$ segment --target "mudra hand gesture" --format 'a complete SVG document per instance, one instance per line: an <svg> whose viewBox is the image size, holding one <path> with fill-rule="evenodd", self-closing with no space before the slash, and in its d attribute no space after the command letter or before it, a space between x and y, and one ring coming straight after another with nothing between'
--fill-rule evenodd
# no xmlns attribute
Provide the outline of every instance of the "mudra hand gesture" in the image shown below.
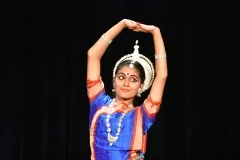
<svg viewBox="0 0 240 160"><path fill-rule="evenodd" d="M134 20L124 19L124 24L130 29L134 31L139 32L152 33L157 27L153 25L148 25L133 21Z"/></svg>

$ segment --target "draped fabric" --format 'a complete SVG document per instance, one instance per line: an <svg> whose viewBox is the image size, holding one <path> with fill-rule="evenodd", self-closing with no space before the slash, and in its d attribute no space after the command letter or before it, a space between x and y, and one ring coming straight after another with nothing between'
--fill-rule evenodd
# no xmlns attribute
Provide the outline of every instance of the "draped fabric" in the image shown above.
<svg viewBox="0 0 240 160"><path fill-rule="evenodd" d="M95 81L87 80L87 87L88 95L90 103L89 127L90 135L91 159L94 160L126 160L143 159L146 151L147 132L155 120L155 118L160 106L160 103L153 102L150 98L145 99L143 103L140 106L134 107L128 110L122 122L120 135L118 137L117 141L110 146L107 138L108 134L106 124L106 118L109 107L107 106L114 100L106 94L103 81L100 79ZM126 108L117 106L113 110L110 120L111 135L115 135L117 131L118 122L120 117Z"/></svg>

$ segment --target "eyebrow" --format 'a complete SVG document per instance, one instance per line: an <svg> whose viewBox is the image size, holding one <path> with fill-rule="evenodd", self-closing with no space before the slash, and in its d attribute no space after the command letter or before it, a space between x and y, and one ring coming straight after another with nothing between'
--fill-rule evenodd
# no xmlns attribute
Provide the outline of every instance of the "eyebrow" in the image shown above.
<svg viewBox="0 0 240 160"><path fill-rule="evenodd" d="M137 78L138 80L139 78L139 77L135 75L131 75L129 76L133 76ZM122 72L121 72L119 74L118 72L118 76L120 74L126 75L125 76L127 75Z"/></svg>

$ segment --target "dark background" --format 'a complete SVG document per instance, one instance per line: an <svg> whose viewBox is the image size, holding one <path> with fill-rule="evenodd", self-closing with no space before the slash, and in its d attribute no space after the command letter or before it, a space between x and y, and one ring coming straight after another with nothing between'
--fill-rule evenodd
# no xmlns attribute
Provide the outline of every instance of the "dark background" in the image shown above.
<svg viewBox="0 0 240 160"><path fill-rule="evenodd" d="M168 57L169 74L164 94L162 106L155 123L149 131L147 147L146 160L154 160L159 159L163 160L182 159L186 160L219 159L231 160L237 150L234 146L236 142L236 134L232 121L236 120L237 115L230 107L237 96L229 91L233 84L225 81L238 72L227 70L238 67L232 64L230 53L234 52L232 39L227 37L234 35L233 28L231 22L237 20L230 16L235 14L236 10L230 8L233 4L222 1L200 1L147 0L143 1L131 0L94 1L58 0L18 1L9 0L1 7L5 8L3 23L4 45L1 54L1 76L0 127L0 160L50 160L54 159L65 160L89 159L90 153L88 131L88 117L89 111L85 85L86 81L86 65L87 51L103 33L123 18L127 18L147 24L157 25L161 30L164 40ZM150 34L137 33L125 29L113 42L102 59L102 75L107 91L111 93L112 70L117 60L124 55L132 52L135 40L139 40L140 52L150 58L154 62L154 54L152 38ZM228 83L228 87L224 87L226 83Z"/></svg>

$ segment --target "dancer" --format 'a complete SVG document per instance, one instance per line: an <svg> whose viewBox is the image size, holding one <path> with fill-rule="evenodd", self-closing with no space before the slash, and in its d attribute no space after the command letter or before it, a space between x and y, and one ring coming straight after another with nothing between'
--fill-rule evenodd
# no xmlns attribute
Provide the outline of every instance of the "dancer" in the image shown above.
<svg viewBox="0 0 240 160"><path fill-rule="evenodd" d="M100 37L96 43L88 50L87 77L87 88L90 105L90 127L89 125L90 134L91 160L143 160L146 149L147 132L153 123L160 108L161 103L168 72L167 69L167 62L164 44L159 27L151 25L147 25L127 19L123 19L112 27ZM136 32L142 32L152 34L154 43L155 53L155 68L150 60L139 52L138 40L135 44L133 53L126 55L119 59L113 69L113 91L116 96L112 98L106 94L103 81L102 82L100 71L101 58L113 40L125 27ZM141 96L141 93L149 89L151 88L148 97L146 97L140 106L133 106L133 101L136 96Z"/></svg>

